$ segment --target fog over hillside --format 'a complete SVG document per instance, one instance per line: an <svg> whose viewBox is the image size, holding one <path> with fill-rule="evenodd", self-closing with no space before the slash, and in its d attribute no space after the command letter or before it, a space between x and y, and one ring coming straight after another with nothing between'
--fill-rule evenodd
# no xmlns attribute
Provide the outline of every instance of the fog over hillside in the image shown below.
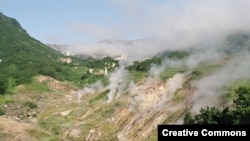
<svg viewBox="0 0 250 141"><path fill-rule="evenodd" d="M102 54L112 56L117 56L123 54L130 60L141 60L154 55L161 51L168 50L179 50L193 48L202 49L205 53L207 49L211 53L216 52L222 48L225 40L230 35L241 33L248 33L250 30L248 23L250 22L250 17L248 13L249 9L247 6L250 2L246 0L240 0L236 1L230 0L224 0L218 1L214 0L210 1L197 1L191 0L187 1L187 4L178 6L173 4L168 4L149 6L147 2L141 1L128 1L125 3L121 1L111 1L114 5L122 9L126 18L134 17L128 27L121 27L117 29L118 33L113 31L111 27L101 27L105 33L104 35L111 35L109 36L102 36L96 33L95 36L100 37L100 42L94 43L82 43L71 45L68 49L74 53L91 55L96 54ZM135 33L140 35L138 40L123 40L122 35L126 33L122 32L122 29L135 32ZM80 31L85 31L85 25L71 25ZM136 6L145 7L143 10ZM171 6L175 7L176 9L171 8ZM122 34L120 36L116 34Z"/></svg>

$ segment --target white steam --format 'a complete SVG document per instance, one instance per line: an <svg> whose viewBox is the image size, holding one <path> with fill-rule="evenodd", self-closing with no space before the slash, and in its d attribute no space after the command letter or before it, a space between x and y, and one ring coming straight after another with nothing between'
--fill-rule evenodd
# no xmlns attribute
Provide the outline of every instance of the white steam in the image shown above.
<svg viewBox="0 0 250 141"><path fill-rule="evenodd" d="M190 55L185 61L185 65L189 68L191 69L197 67L198 64L199 66L199 64L204 62L208 62L212 63L217 62L227 57L227 54L226 56L225 52L217 50L218 49L209 49L205 50L205 49L201 52L202 51L198 52L195 52Z"/></svg>
<svg viewBox="0 0 250 141"><path fill-rule="evenodd" d="M110 74L109 79L109 85L106 87L111 91L108 94L108 101L107 101L108 103L112 101L115 97L119 97L123 92L124 94L124 91L126 88L128 84L127 82L128 80L129 72L126 70L124 65L122 65L118 68L116 68L116 70L112 73Z"/></svg>
<svg viewBox="0 0 250 141"><path fill-rule="evenodd" d="M163 64L161 65L152 64L149 71L150 76L152 76L154 78L158 78L161 72L165 70L166 69L166 65Z"/></svg>
<svg viewBox="0 0 250 141"><path fill-rule="evenodd" d="M90 85L89 86L84 88L84 89L78 91L77 94L77 100L79 101L83 96L87 94L91 94L96 92L102 90L104 87L101 81L98 81Z"/></svg>
<svg viewBox="0 0 250 141"><path fill-rule="evenodd" d="M93 35L89 30L93 30L93 33L97 33L101 32L101 35L97 34L94 36L99 40L104 40L104 42L77 44L70 48L75 53L79 53L91 55L102 53L104 55L114 56L123 55L127 56L128 61L141 60L149 57L163 50L177 50L186 49L192 47L206 50L210 48L221 48L216 45L224 40L226 36L243 31L248 33L250 29L249 25L250 19L249 9L250 1L246 0L211 0L207 1L203 0L199 1L193 0L182 1L180 0L168 2L168 1L157 4L153 2L138 0L140 1L129 0L125 2L118 0L119 1L109 0L107 3L119 9L118 13L122 20L118 25L103 23L98 27L97 25L89 27L84 23L76 23L71 26L77 25L78 32L82 32L85 34L91 33ZM139 37L129 40L132 35ZM189 63L192 67L193 63L191 59ZM142 40L135 40L137 39L144 39ZM113 29L115 26L115 32Z"/></svg>
<svg viewBox="0 0 250 141"><path fill-rule="evenodd" d="M239 56L234 59L222 68L219 69L215 72L205 77L204 77L197 82L196 81L193 85L198 88L197 92L194 95L193 100L195 104L193 108L193 111L198 111L201 107L208 106L215 106L221 103L220 102L219 100L222 93L223 95L222 88L225 86L237 80L244 79L250 79L250 62L246 60L250 60L250 55L245 54L244 56L242 53L242 56Z"/></svg>

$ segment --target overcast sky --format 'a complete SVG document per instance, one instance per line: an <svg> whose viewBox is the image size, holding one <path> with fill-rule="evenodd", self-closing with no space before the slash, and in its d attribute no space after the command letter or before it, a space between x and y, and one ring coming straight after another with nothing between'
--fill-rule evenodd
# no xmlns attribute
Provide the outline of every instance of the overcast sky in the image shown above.
<svg viewBox="0 0 250 141"><path fill-rule="evenodd" d="M28 32L32 36L45 43L69 44L76 43L94 42L107 39L134 39L157 38L172 38L183 36L183 40L193 40L201 34L209 34L216 31L225 33L230 30L245 30L249 24L250 0L0 0L0 11L4 14L10 17L16 18Z"/></svg>

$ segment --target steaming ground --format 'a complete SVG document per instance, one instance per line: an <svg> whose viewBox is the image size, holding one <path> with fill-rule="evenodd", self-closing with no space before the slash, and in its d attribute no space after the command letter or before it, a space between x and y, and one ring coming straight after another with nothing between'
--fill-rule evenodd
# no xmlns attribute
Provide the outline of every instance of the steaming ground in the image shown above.
<svg viewBox="0 0 250 141"><path fill-rule="evenodd" d="M77 100L79 101L84 95L94 93L99 91L103 89L104 86L103 85L101 81L98 81L92 84L89 85L91 86L86 87L83 89L77 92Z"/></svg>
<svg viewBox="0 0 250 141"><path fill-rule="evenodd" d="M118 140L122 141L133 140L157 140L157 124L183 124L183 116L187 111L198 112L201 107L207 106L220 108L224 103L222 98L225 93L224 90L236 81L250 79L250 75L249 71L250 67L250 50L250 36L243 34L236 34L233 38L225 37L221 41L214 43L206 44L206 42L200 43L199 47L194 46L183 49L179 48L175 50L180 52L185 51L188 55L180 59L165 57L160 65L151 64L150 68L143 79L138 82L134 82L131 78L132 72L126 69L137 58L151 58L155 53L159 56L162 52L153 51L145 56L125 57L126 59L120 60L119 67L114 68L114 71L107 74L108 84L103 85L101 81L88 85L77 93L77 104L73 106L70 102L61 107L48 110L47 113L51 113L53 117L59 120L66 120L66 124L61 127L60 130L64 136L75 139L96 140ZM174 74L170 76L166 79L162 79L161 74L170 71L174 71ZM162 51L170 52L175 49L166 49ZM44 120L48 118L46 114L43 114ZM130 42L126 47L133 47Z"/></svg>
<svg viewBox="0 0 250 141"><path fill-rule="evenodd" d="M239 52L233 55L220 51L210 55L212 58L208 58L211 51L205 52L197 52L190 54L187 58L179 60L172 60L168 58L163 61L161 65L151 65L148 75L149 76L136 83L129 79L131 74L126 68L126 63L115 69L112 73L108 74L109 85L98 88L111 90L107 95L107 99L102 103L97 103L98 106L92 108L92 110L88 110L87 115L83 115L83 121L88 121L88 115L94 113L103 114L100 112L101 107L105 108L104 112L112 107L116 107L115 105L125 105L120 107L118 106L113 114L105 120L107 123L101 122L98 128L95 127L91 129L87 136L93 140L102 138L103 134L107 132L104 126L110 126L114 129L117 129L115 136L119 140L123 141L128 140L145 140L153 136L158 124L183 124L183 116L187 111L198 112L201 107L207 106L220 108L223 102L222 97L224 93L224 88L228 86L237 80L250 79L249 68L250 70L250 65L249 61L250 57L249 52ZM216 67L204 74L199 78L189 81L193 76L192 71L205 64L206 65L215 65ZM98 95L100 89L97 89L96 84L93 84L85 90L79 92L78 97L79 103L83 103L86 100L84 96L86 94ZM185 66L185 71L177 72L171 77L165 80L160 79L160 73L172 68L177 68Z"/></svg>
<svg viewBox="0 0 250 141"><path fill-rule="evenodd" d="M90 93L96 93L102 89L109 89L107 104L121 97L130 97L131 107L138 106L142 109L152 108L160 103L166 103L166 99L170 97L179 90L186 89L187 85L192 89L192 94L188 96L192 104L192 111L197 112L201 107L210 106L218 107L222 103L220 99L223 94L223 89L238 80L246 79L250 79L249 68L250 70L250 64L248 60L250 59L249 52L249 38L246 39L241 47L237 47L234 42L230 42L227 37L223 37L224 40L212 45L210 44L198 48L192 47L193 48L182 50L190 53L186 58L178 60L169 58L167 58L159 65L152 64L147 78L145 78L140 82L136 84L131 80L129 80L130 72L125 68L132 63L134 58L127 57L127 60L121 60L120 67L115 69L116 70L108 75L109 84L105 87L104 86L100 87L101 83L93 84L78 93L78 100L80 100L83 95ZM192 76L192 71L193 71L203 65L207 65L218 66L215 69L196 80L184 84L188 77ZM174 77L165 81L161 81L159 74L164 71L173 68L184 68L184 72L174 75ZM128 47L133 47L132 43L125 45ZM144 58L150 58L150 55ZM157 54L156 52L152 51L153 53Z"/></svg>
<svg viewBox="0 0 250 141"><path fill-rule="evenodd" d="M144 3L146 12L133 15L139 19L140 26L135 27L131 25L130 30L141 33L145 32L140 40L121 40L111 39L96 43L83 44L79 44L72 46L72 52L97 57L111 56L120 60L120 66L107 75L109 84L105 86L100 82L92 84L77 93L77 98L79 103L83 103L87 99L86 95L98 95L100 91L109 90L106 99L87 109L82 116L82 121L91 121L95 126L97 121L92 122L92 118L103 119L99 122L98 127L92 127L88 134L89 139L101 139L107 131L114 133L118 140L144 140L153 134L159 123L171 124L176 123L182 123L183 114L187 111L198 112L201 107L209 106L212 107L220 107L224 101L220 98L225 94L224 89L239 80L250 80L250 54L250 27L248 24L250 20L249 11L246 5L250 4L248 0L242 0L236 1L230 0L212 1L195 1L191 0L179 10L173 11L164 10L170 8L166 5L154 6L150 14L147 8L148 3ZM151 67L147 75L141 81L136 83L130 79L131 73L126 68L134 62L144 60L160 54L166 51L168 52L175 51L183 51L189 53L186 57L179 59L175 59L166 57L160 65L151 64ZM160 74L173 69L179 70L172 76L166 80L162 80ZM132 14L127 10L132 5L127 5L121 9L128 15ZM137 2L129 1L130 4L137 5ZM112 129L107 130L105 126L109 125ZM144 19L145 13L151 17ZM106 117L105 113L113 113ZM118 5L123 2L113 2ZM149 23L140 21L154 21ZM110 131L117 128L117 131ZM90 120L90 115L93 115ZM97 134L95 137L93 133Z"/></svg>
<svg viewBox="0 0 250 141"><path fill-rule="evenodd" d="M126 83L129 81L128 78L128 72L125 68L125 66L121 65L123 66L121 66L115 70L111 75L110 73L109 80L109 85L107 87L110 91L108 94L108 103L112 101L113 99L118 97L123 94L126 89L128 84Z"/></svg>

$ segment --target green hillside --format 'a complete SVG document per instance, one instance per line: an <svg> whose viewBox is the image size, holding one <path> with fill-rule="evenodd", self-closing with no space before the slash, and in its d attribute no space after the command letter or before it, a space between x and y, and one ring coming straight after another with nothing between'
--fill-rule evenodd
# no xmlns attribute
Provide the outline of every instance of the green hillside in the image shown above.
<svg viewBox="0 0 250 141"><path fill-rule="evenodd" d="M18 21L12 18L10 18L0 13L0 34L1 32L0 41L0 54L2 59L10 58L19 56L28 55L25 57L31 59L38 58L40 59L38 60L51 61L56 61L58 58L63 56L60 53L53 50L37 40L29 36L29 35L21 26Z"/></svg>
<svg viewBox="0 0 250 141"><path fill-rule="evenodd" d="M7 78L11 76L17 79L17 83L28 82L29 80L29 76L32 76L38 73L47 73L45 72L50 66L52 70L58 65L54 65L59 62L58 61L60 57L63 57L63 55L53 50L37 40L29 36L29 35L20 25L17 20L8 17L0 13L0 51L1 67L0 72L1 72L0 76L3 78Z"/></svg>

